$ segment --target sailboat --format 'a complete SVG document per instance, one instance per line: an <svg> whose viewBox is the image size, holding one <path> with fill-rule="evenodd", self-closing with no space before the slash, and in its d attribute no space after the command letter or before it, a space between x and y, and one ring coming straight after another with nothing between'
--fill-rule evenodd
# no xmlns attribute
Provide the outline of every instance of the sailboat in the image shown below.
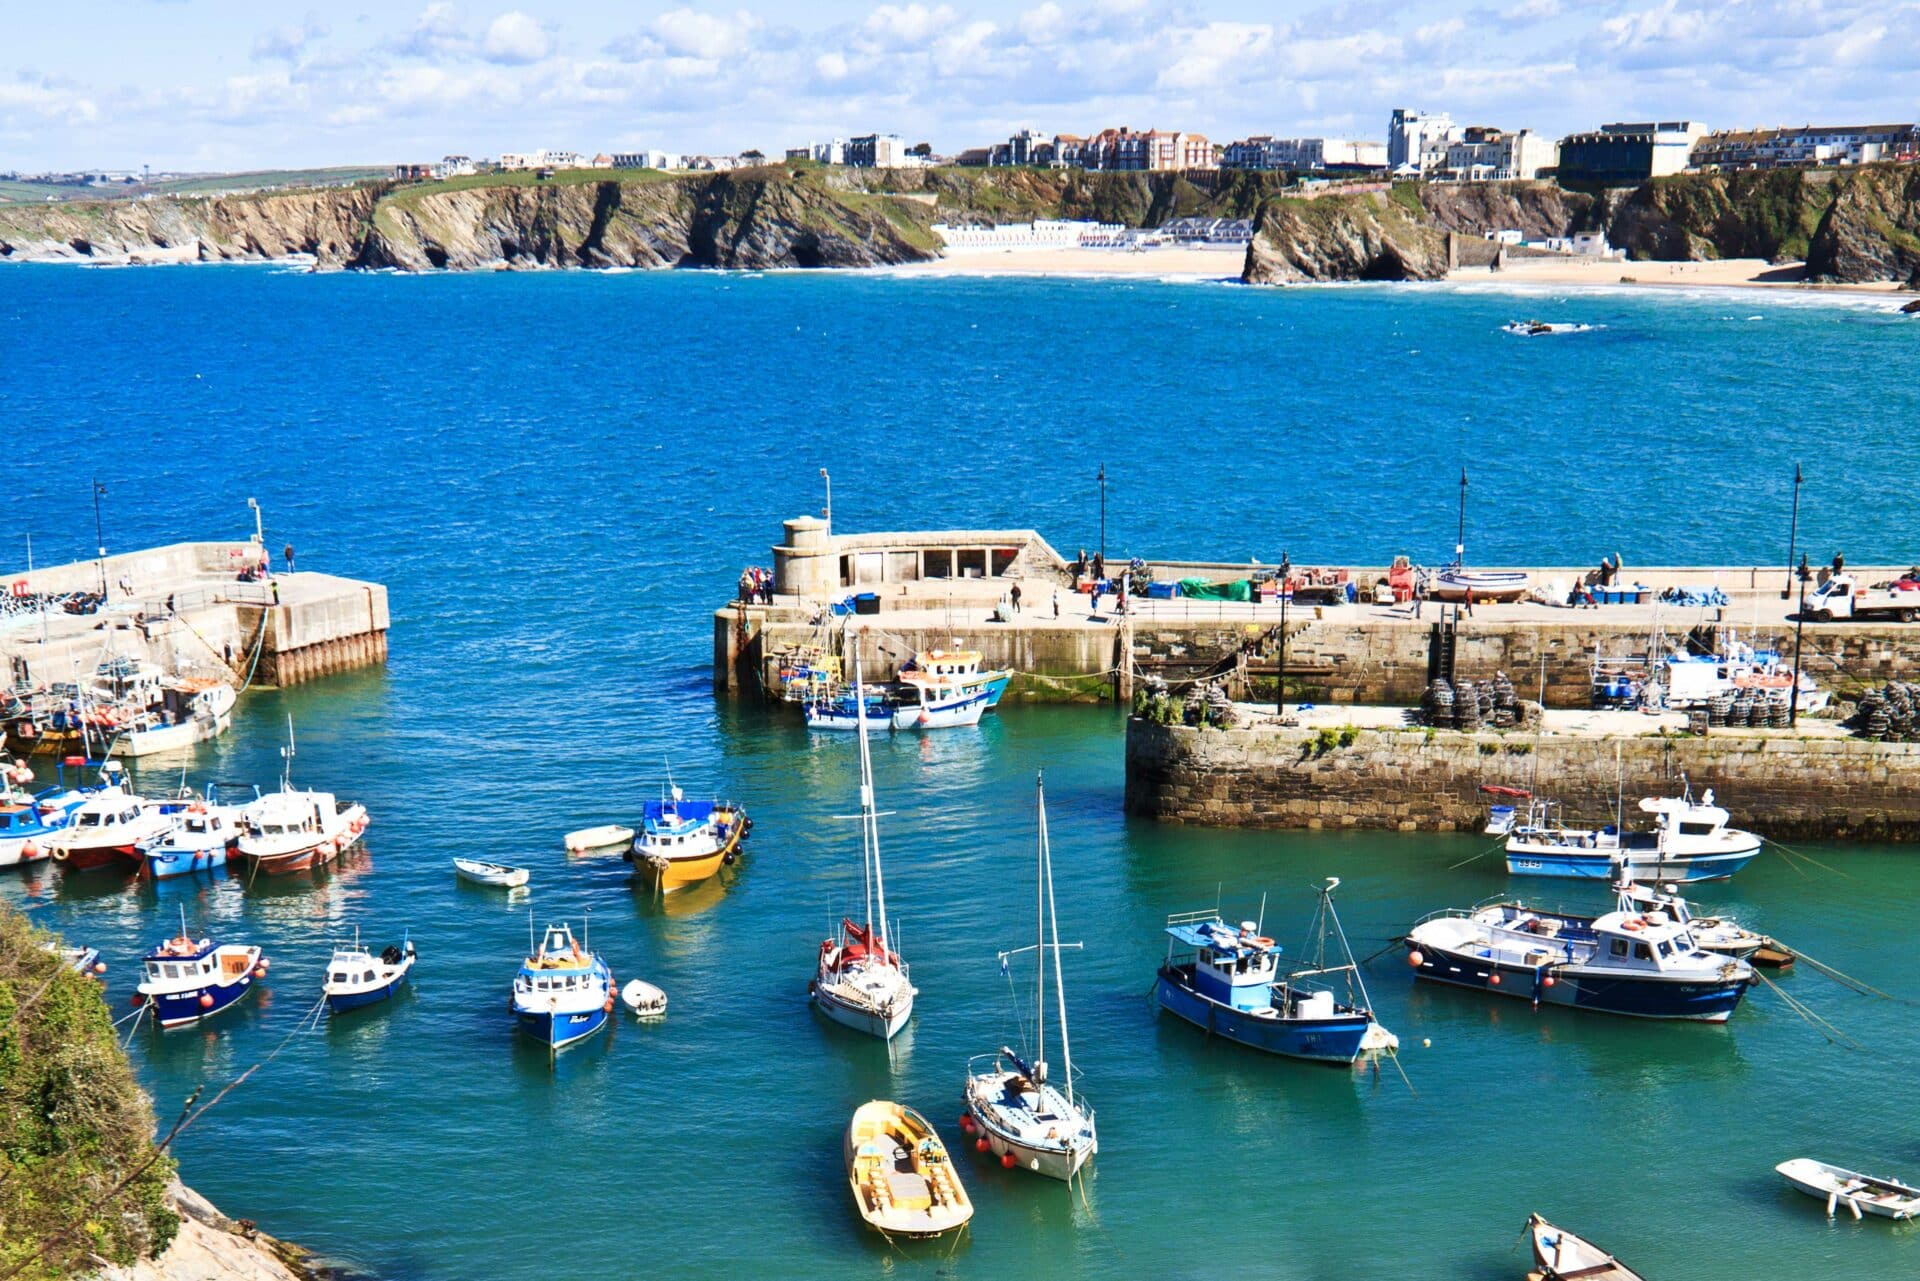
<svg viewBox="0 0 1920 1281"><path fill-rule="evenodd" d="M838 936L825 939L820 946L816 977L809 983L809 993L824 1015L844 1025L890 1041L909 1020L916 991L909 980L907 963L890 946L867 726L864 717L858 724L862 853L865 888L865 916L862 924L843 918ZM864 705L865 688L857 655L855 659L855 706Z"/></svg>
<svg viewBox="0 0 1920 1281"><path fill-rule="evenodd" d="M1083 1098L1076 1101L1059 954L1060 950L1052 882L1043 779L1038 781L1038 853L1035 945L999 954L1003 972L1010 957L1032 950L1036 955L1036 1036L1031 1062L1009 1047L971 1059L965 1090L968 1112L961 1125L981 1149L994 1153L1008 1169L1022 1167L1054 1179L1069 1180L1098 1151L1094 1114ZM1047 973L1050 951L1063 1071L1060 1087L1050 1083L1046 1053Z"/></svg>

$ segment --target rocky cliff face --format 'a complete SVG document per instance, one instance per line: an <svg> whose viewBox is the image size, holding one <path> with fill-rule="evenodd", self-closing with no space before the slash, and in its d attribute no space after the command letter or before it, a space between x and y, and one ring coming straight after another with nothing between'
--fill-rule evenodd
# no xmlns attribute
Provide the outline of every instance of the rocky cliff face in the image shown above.
<svg viewBox="0 0 1920 1281"><path fill-rule="evenodd" d="M1920 289L1920 167L1875 167L1852 172L1835 184L1834 195L1810 241L1806 257L1809 276L1817 280L1848 281L1900 281L1909 289Z"/></svg>
<svg viewBox="0 0 1920 1281"><path fill-rule="evenodd" d="M1426 217L1443 230L1484 238L1488 233L1511 229L1521 231L1529 241L1566 236L1573 232L1594 229L1598 224L1597 199L1586 193L1566 190L1551 182L1421 183L1417 189L1418 201Z"/></svg>
<svg viewBox="0 0 1920 1281"><path fill-rule="evenodd" d="M1695 261L1723 258L1759 258L1775 262L1804 260L1811 239L1833 197L1833 170L1779 170L1722 174L1687 174L1655 179L1628 192L1608 192L1605 225L1610 242L1636 259Z"/></svg>
<svg viewBox="0 0 1920 1281"><path fill-rule="evenodd" d="M250 1224L230 1219L193 1190L175 1182L168 1199L180 1220L179 1232L158 1258L144 1258L125 1266L110 1266L95 1274L95 1281L343 1281L345 1274L318 1262L303 1249L258 1231Z"/></svg>
<svg viewBox="0 0 1920 1281"><path fill-rule="evenodd" d="M1447 235L1413 202L1379 192L1354 195L1327 195L1314 199L1277 198L1265 203L1244 263L1243 279L1249 283L1262 284L1342 280L1415 280L1443 278L1449 268Z"/></svg>

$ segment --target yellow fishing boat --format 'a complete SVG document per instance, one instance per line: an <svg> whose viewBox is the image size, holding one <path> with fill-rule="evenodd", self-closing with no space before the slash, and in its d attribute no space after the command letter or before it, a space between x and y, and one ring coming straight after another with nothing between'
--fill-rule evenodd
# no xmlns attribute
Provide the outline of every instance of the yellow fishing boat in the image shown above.
<svg viewBox="0 0 1920 1281"><path fill-rule="evenodd" d="M850 1185L859 1212L868 1225L887 1236L934 1237L964 1227L974 1210L945 1148L931 1124L911 1107L888 1101L870 1101L856 1110L847 1128L843 1146Z"/></svg>
<svg viewBox="0 0 1920 1281"><path fill-rule="evenodd" d="M735 859L752 822L738 805L685 800L676 786L671 799L647 803L641 832L635 837L628 856L639 875L664 894L706 880Z"/></svg>

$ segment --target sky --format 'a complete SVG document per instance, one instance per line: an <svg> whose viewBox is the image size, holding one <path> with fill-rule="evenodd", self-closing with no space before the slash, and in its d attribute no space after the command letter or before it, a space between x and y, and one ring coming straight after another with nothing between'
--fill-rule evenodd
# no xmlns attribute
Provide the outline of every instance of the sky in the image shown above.
<svg viewBox="0 0 1920 1281"><path fill-rule="evenodd" d="M1696 119L1712 127L1910 121L1920 116L1920 3L1837 0L1489 0L1481 7L1394 0L1352 4L1042 0L1005 3L689 2L391 0L323 5L275 0L69 0L16 7L0 44L0 170L84 169L231 170L410 161L539 149L770 153L834 136L889 131L947 152L1004 138L1017 128L1084 134L1115 125L1195 131L1222 142L1254 134L1383 138L1394 105L1450 112L1458 122L1562 134L1617 119Z"/></svg>

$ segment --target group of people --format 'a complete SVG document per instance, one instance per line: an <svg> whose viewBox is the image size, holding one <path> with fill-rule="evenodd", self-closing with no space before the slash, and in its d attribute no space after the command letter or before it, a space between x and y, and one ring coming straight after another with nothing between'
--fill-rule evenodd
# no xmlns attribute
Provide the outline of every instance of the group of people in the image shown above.
<svg viewBox="0 0 1920 1281"><path fill-rule="evenodd" d="M773 604L774 583L771 571L763 567L749 566L743 570L738 583L739 602L746 604Z"/></svg>
<svg viewBox="0 0 1920 1281"><path fill-rule="evenodd" d="M1593 590L1595 586L1604 590L1610 588L1622 570L1622 559L1617 551L1611 560L1603 556L1597 570L1575 582L1569 596L1567 605L1574 608L1599 608Z"/></svg>

